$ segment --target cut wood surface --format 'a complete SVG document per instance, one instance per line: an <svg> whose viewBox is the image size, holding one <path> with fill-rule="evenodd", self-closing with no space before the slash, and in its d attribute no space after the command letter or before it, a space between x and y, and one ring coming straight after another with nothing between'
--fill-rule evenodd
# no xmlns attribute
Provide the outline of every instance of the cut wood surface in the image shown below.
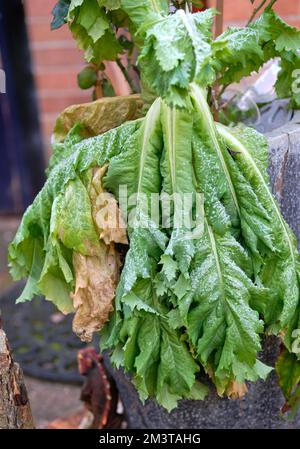
<svg viewBox="0 0 300 449"><path fill-rule="evenodd" d="M23 372L17 363L14 363L5 332L1 328L1 317L0 319L0 429L30 429L34 428L34 424L31 411L26 388L24 383Z"/></svg>

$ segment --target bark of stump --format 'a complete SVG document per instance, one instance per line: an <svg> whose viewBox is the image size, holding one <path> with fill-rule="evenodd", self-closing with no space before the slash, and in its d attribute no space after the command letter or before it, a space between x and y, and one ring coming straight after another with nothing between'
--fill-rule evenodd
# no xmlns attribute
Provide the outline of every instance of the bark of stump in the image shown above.
<svg viewBox="0 0 300 449"><path fill-rule="evenodd" d="M34 428L34 424L23 376L23 372L17 363L14 363L9 347L7 338L5 333L1 328L1 322L0 324L0 429L30 429Z"/></svg>

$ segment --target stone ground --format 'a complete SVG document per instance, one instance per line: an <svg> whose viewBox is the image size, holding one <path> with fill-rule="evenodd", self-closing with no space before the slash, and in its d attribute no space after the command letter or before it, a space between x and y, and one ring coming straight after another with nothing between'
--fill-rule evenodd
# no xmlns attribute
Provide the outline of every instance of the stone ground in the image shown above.
<svg viewBox="0 0 300 449"><path fill-rule="evenodd" d="M58 418L74 414L79 411L82 406L79 399L80 393L80 388L75 386L61 384L50 382L41 381L33 378L26 377L26 384L34 418L35 423L37 428L43 428L47 427L48 423ZM19 217L0 217L0 296L12 283L7 266L7 247L14 235L19 223Z"/></svg>
<svg viewBox="0 0 300 449"><path fill-rule="evenodd" d="M80 387L49 382L46 382L31 378L26 377L25 381L30 401L35 424L37 428L46 428L49 423L53 420L75 414L82 409L82 404L79 399L80 393Z"/></svg>

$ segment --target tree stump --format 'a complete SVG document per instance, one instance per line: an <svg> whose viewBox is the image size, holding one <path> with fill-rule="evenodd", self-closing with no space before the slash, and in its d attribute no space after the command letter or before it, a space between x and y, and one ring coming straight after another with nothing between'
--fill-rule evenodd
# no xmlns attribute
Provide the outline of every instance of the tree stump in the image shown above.
<svg viewBox="0 0 300 449"><path fill-rule="evenodd" d="M34 424L26 389L23 376L23 372L17 363L14 363L5 333L1 328L1 316L0 319L0 429L30 429L34 428Z"/></svg>

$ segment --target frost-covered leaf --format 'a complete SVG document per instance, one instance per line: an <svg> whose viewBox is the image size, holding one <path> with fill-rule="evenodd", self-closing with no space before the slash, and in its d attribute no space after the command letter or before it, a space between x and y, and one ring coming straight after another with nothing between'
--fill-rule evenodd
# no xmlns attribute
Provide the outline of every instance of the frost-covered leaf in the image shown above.
<svg viewBox="0 0 300 449"><path fill-rule="evenodd" d="M299 92L292 89L293 79L292 75L294 70L299 67L300 59L298 51L300 47L300 31L284 22L273 10L266 8L258 19L247 27L236 28L229 28L212 43L212 47L214 55L212 64L217 73L219 73L218 82L225 85L240 81L242 77L250 75L254 71L258 71L263 64L269 60L278 57L282 68L276 86L276 91L281 98L291 97L294 105L299 106L300 102Z"/></svg>
<svg viewBox="0 0 300 449"><path fill-rule="evenodd" d="M211 366L214 371L213 378L220 393L224 392L235 378L241 385L246 379L255 380L261 375L256 368L257 353L260 349L260 340L259 335L263 330L263 322L259 320L258 313L250 308L251 295L260 293L246 274L249 270L250 261L247 254L234 238L229 233L221 237L214 233L210 227L206 225L205 234L197 243L197 250L191 274L192 285L191 289L179 303L179 307L187 324L188 333L197 350L198 356L208 371Z"/></svg>
<svg viewBox="0 0 300 449"><path fill-rule="evenodd" d="M150 220L150 204L151 194L159 192L161 188L160 159L162 148L160 118L160 103L158 99L149 110L144 122L137 132L133 134L127 143L126 151L110 160L109 168L105 180L105 188L113 193L120 202L121 212L123 207L120 195L119 187L125 188L129 199L128 210L128 224L130 247L126 257L117 293L117 298L120 302L124 296L130 292L135 285L139 288L139 283L146 279L150 278L153 266L157 265L166 244L166 237L157 224ZM148 298L142 297L142 302Z"/></svg>
<svg viewBox="0 0 300 449"><path fill-rule="evenodd" d="M194 80L200 83L206 84L214 79L214 73L210 67L211 47L209 41L210 31L214 14L214 10L208 10L204 12L195 14L185 14L182 10L178 10L174 15L170 15L166 18L162 18L155 24L146 28L146 36L139 60L143 71L143 78L147 85L152 89L172 106L185 107L189 105L188 90L189 83Z"/></svg>
<svg viewBox="0 0 300 449"><path fill-rule="evenodd" d="M226 190L225 197L223 203L227 213L231 218L232 226L239 227L246 244L259 261L259 249L260 245L270 250L274 249L273 241L275 237L273 231L271 221L267 210L264 204L260 199L257 192L239 168L226 148L217 133L217 130L203 93L197 86L192 85L192 96L198 118L197 125L198 138L201 140L201 136L205 136L206 144L209 145L209 150L214 153L215 161L215 170L218 169L220 173L220 179L224 178L225 184L222 183ZM226 224L226 218L221 215L220 219Z"/></svg>
<svg viewBox="0 0 300 449"><path fill-rule="evenodd" d="M87 256L92 256L98 253L99 236L92 220L92 211L88 192L81 178L86 171L92 167L102 166L114 155L121 151L124 144L127 140L140 126L140 121L127 123L100 136L87 139L72 146L64 147L62 157L57 159L42 190L25 213L16 235L9 248L9 260L12 276L16 279L29 276L29 283L21 299L30 300L34 294L43 294L65 312L74 310L69 295L73 288L72 269L72 250Z"/></svg>
<svg viewBox="0 0 300 449"><path fill-rule="evenodd" d="M247 76L253 71L258 70L265 60L264 53L260 41L259 29L248 27L242 28L230 27L213 42L212 46L214 54L214 60L213 64L216 71L220 73L219 82L222 84L229 84L233 82L238 82L243 76Z"/></svg>
<svg viewBox="0 0 300 449"><path fill-rule="evenodd" d="M261 270L260 276L264 285L270 289L272 295L267 304L262 304L260 311L264 311L266 321L273 326L273 331L277 332L284 330L289 323L298 324L297 320L300 303L299 278L300 261L295 237L280 213L279 206L271 192L267 170L267 158L268 152L266 139L253 130L245 128L231 130L219 124L217 128L220 135L224 138L229 149L235 152L234 158L237 165L254 189L258 198L270 217L274 237L272 253L268 253ZM287 333L286 342L290 348L291 329Z"/></svg>
<svg viewBox="0 0 300 449"><path fill-rule="evenodd" d="M126 12L131 20L135 25L138 28L145 23L154 21L158 19L163 15L168 14L169 10L169 4L168 0L121 0L122 7Z"/></svg>

